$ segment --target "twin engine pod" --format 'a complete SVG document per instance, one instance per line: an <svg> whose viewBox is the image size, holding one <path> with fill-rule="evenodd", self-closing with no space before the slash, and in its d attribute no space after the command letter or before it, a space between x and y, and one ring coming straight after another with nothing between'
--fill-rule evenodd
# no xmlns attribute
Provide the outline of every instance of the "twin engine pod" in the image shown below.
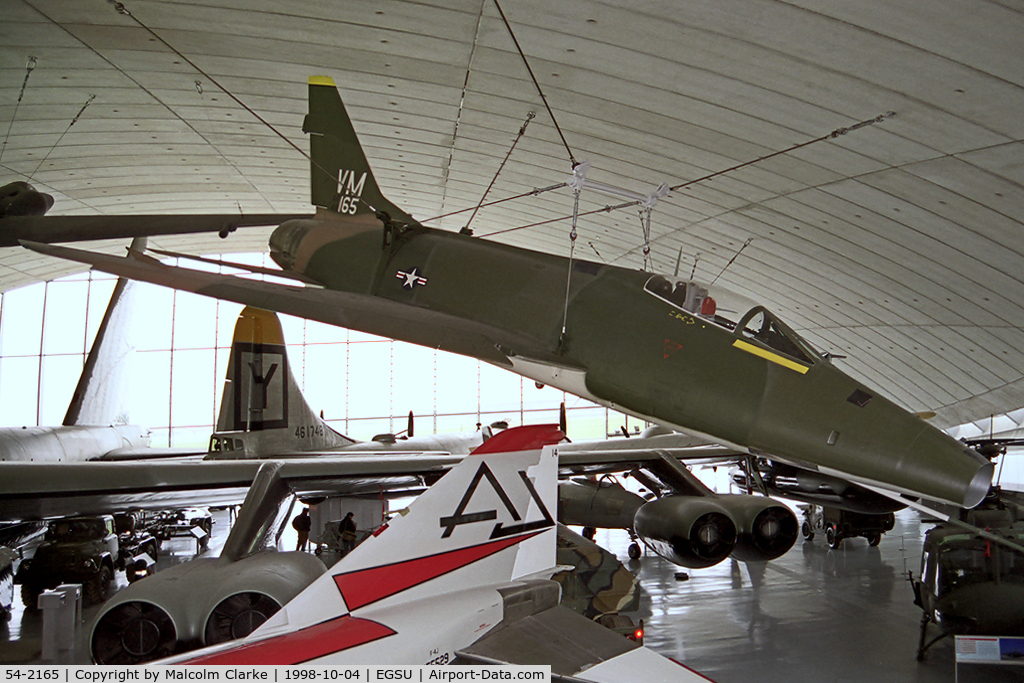
<svg viewBox="0 0 1024 683"><path fill-rule="evenodd" d="M657 554L682 566L693 568L709 567L730 556L742 561L767 561L777 558L789 550L797 539L799 525L795 514L786 506L767 498L744 495L686 496L680 495L660 498L646 503L637 510L634 520L634 531Z"/></svg>
<svg viewBox="0 0 1024 683"><path fill-rule="evenodd" d="M197 648L229 641L247 636L327 570L325 564L312 554L301 552L259 552L236 561L226 558L199 558L170 567L124 588L103 606L96 618L90 638L92 660L98 664L137 665Z"/></svg>

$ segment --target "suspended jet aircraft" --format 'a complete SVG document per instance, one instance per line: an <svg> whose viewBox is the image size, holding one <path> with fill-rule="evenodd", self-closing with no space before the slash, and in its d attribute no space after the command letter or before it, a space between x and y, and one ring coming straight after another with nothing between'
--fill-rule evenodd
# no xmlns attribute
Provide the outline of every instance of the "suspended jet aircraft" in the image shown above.
<svg viewBox="0 0 1024 683"><path fill-rule="evenodd" d="M166 265L137 251L121 258L64 247L23 242L29 249L89 264L100 270L470 356L649 421L698 434L741 451L904 494L971 507L982 501L990 486L994 466L978 454L841 371L765 307L755 305L735 321L718 314L714 299L729 298L696 284L641 271L559 257L422 226L382 195L332 80L314 76L309 83L310 108L303 129L311 135L312 195L316 217L283 222L270 237L271 255L295 285L262 282Z"/></svg>
<svg viewBox="0 0 1024 683"><path fill-rule="evenodd" d="M247 638L156 662L162 664L424 664L474 663L551 664L553 674L589 681L707 681L701 676L558 605L560 587L548 578L555 570L555 509L558 460L554 446L565 436L554 426L512 428L489 440L415 501L404 516L395 519L376 536L370 537Z"/></svg>

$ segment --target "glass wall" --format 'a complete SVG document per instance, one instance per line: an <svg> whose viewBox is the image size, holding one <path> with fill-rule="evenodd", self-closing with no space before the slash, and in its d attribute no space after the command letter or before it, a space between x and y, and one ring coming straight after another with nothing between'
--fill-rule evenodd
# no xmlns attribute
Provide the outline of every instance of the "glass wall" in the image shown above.
<svg viewBox="0 0 1024 683"><path fill-rule="evenodd" d="M632 432L644 423L548 387L541 388L517 375L471 359L291 317L281 316L291 364L309 403L337 430L358 439L368 439L377 433L404 431L409 410L414 413L417 434L472 430L501 419L513 425L557 422L559 403L567 404L570 437L577 440L602 438L626 424ZM243 306L137 282L129 335L132 347L127 391L130 423L150 427L155 446L205 446L216 420L234 324ZM115 278L101 273L86 273L3 293L0 297L0 426L60 425L114 286ZM267 266L264 255L231 256L230 260Z"/></svg>

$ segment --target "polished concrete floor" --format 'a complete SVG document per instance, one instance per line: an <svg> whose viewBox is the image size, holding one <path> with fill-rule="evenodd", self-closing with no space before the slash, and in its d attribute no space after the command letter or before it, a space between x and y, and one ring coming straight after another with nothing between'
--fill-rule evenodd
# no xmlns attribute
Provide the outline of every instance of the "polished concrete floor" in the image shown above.
<svg viewBox="0 0 1024 683"><path fill-rule="evenodd" d="M953 641L946 640L933 647L922 664L915 657L921 611L912 604L912 591L906 579L907 569L917 572L923 535L927 528L914 511L898 512L896 528L874 549L863 539L845 540L839 550L830 550L820 536L810 543L799 541L786 555L770 563L749 565L728 560L710 569L688 571L688 581L675 578L680 568L650 554L633 563L644 590L641 615L646 625L646 645L699 671L717 683L836 682L954 682ZM0 663L39 663L41 623L38 613L25 611L18 601L11 622L0 625ZM183 538L165 542L160 564L184 561L195 554L195 541ZM625 560L629 539L623 532L599 532L596 540ZM210 552L218 552L228 527L226 514L218 512ZM84 643L60 658L64 663L86 663L89 657ZM85 609L86 625L98 607ZM119 585L124 585L123 573L118 574ZM295 542L285 537L286 548Z"/></svg>
<svg viewBox="0 0 1024 683"><path fill-rule="evenodd" d="M646 644L662 654L674 658L719 683L830 682L950 683L955 680L953 642L947 639L933 646L923 663L915 660L921 612L915 605L906 570L918 572L923 537L930 525L922 524L917 512L898 512L896 526L874 549L863 539L846 539L838 550L830 550L820 534L811 542L799 541L787 554L769 563L750 564L728 560L712 568L686 571L689 580L676 580L680 568L650 553L639 561L638 573L644 592L641 615L645 620ZM599 532L596 540L625 559L628 537L617 532Z"/></svg>

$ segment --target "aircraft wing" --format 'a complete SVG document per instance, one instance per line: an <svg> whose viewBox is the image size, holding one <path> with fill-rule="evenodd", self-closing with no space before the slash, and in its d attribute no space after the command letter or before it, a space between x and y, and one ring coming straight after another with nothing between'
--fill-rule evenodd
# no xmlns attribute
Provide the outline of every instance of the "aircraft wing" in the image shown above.
<svg viewBox="0 0 1024 683"><path fill-rule="evenodd" d="M59 463L0 463L0 479L4 482L0 497L0 520L41 519L82 514L101 514L120 510L161 509L202 505L218 506L238 504L243 501L259 468L267 460L250 460L187 462L150 461ZM280 476L297 494L307 495L335 492L355 494L369 492L377 493L384 487L421 486L421 477L438 476L461 460L462 456L433 454L361 456L335 454L331 457L282 460Z"/></svg>
<svg viewBox="0 0 1024 683"><path fill-rule="evenodd" d="M17 246L22 239L43 243L81 241L208 232L216 232L225 235L239 227L276 226L287 220L310 217L302 214L214 214L194 215L183 214L179 215L13 216L4 217L0 223L0 246Z"/></svg>
<svg viewBox="0 0 1024 683"><path fill-rule="evenodd" d="M14 462L0 463L0 520L42 519L81 514L101 514L120 510L239 504L244 498L261 464L270 460L282 462L281 477L299 496L333 493L354 494L422 486L422 478L438 477L465 456L434 452L410 452L367 454L328 452L282 453L267 459L205 461L183 457L179 449L168 449L167 458L121 459L58 464ZM628 448L624 439L620 448L611 449L588 446L572 450L574 444L563 444L558 463L563 474L624 471L667 457L684 460L716 456L726 460L737 452L723 447L663 448Z"/></svg>
<svg viewBox="0 0 1024 683"><path fill-rule="evenodd" d="M653 439L619 439L597 442L586 442L563 444L559 449L560 472L576 474L604 472L620 472L661 460L666 457L692 464L722 464L735 462L746 454L733 448L705 442L692 444L679 440L665 440L661 436ZM692 440L684 435L676 435L686 440Z"/></svg>
<svg viewBox="0 0 1024 683"><path fill-rule="evenodd" d="M384 298L312 287L282 284L165 265L151 257L132 252L127 258L22 240L22 245L37 252L87 264L99 271L295 316L392 338L407 337L410 328L415 329L422 345L483 359L503 366L509 366L508 358L497 349L488 326L459 317L440 315L436 312L391 302Z"/></svg>
<svg viewBox="0 0 1024 683"><path fill-rule="evenodd" d="M456 663L480 664L551 665L552 679L556 676L569 677L573 680L612 683L631 680L642 680L646 682L669 681L692 681L705 683L710 679L674 661L661 656L652 651L565 607L557 606L511 623L479 639L469 647L458 652Z"/></svg>

